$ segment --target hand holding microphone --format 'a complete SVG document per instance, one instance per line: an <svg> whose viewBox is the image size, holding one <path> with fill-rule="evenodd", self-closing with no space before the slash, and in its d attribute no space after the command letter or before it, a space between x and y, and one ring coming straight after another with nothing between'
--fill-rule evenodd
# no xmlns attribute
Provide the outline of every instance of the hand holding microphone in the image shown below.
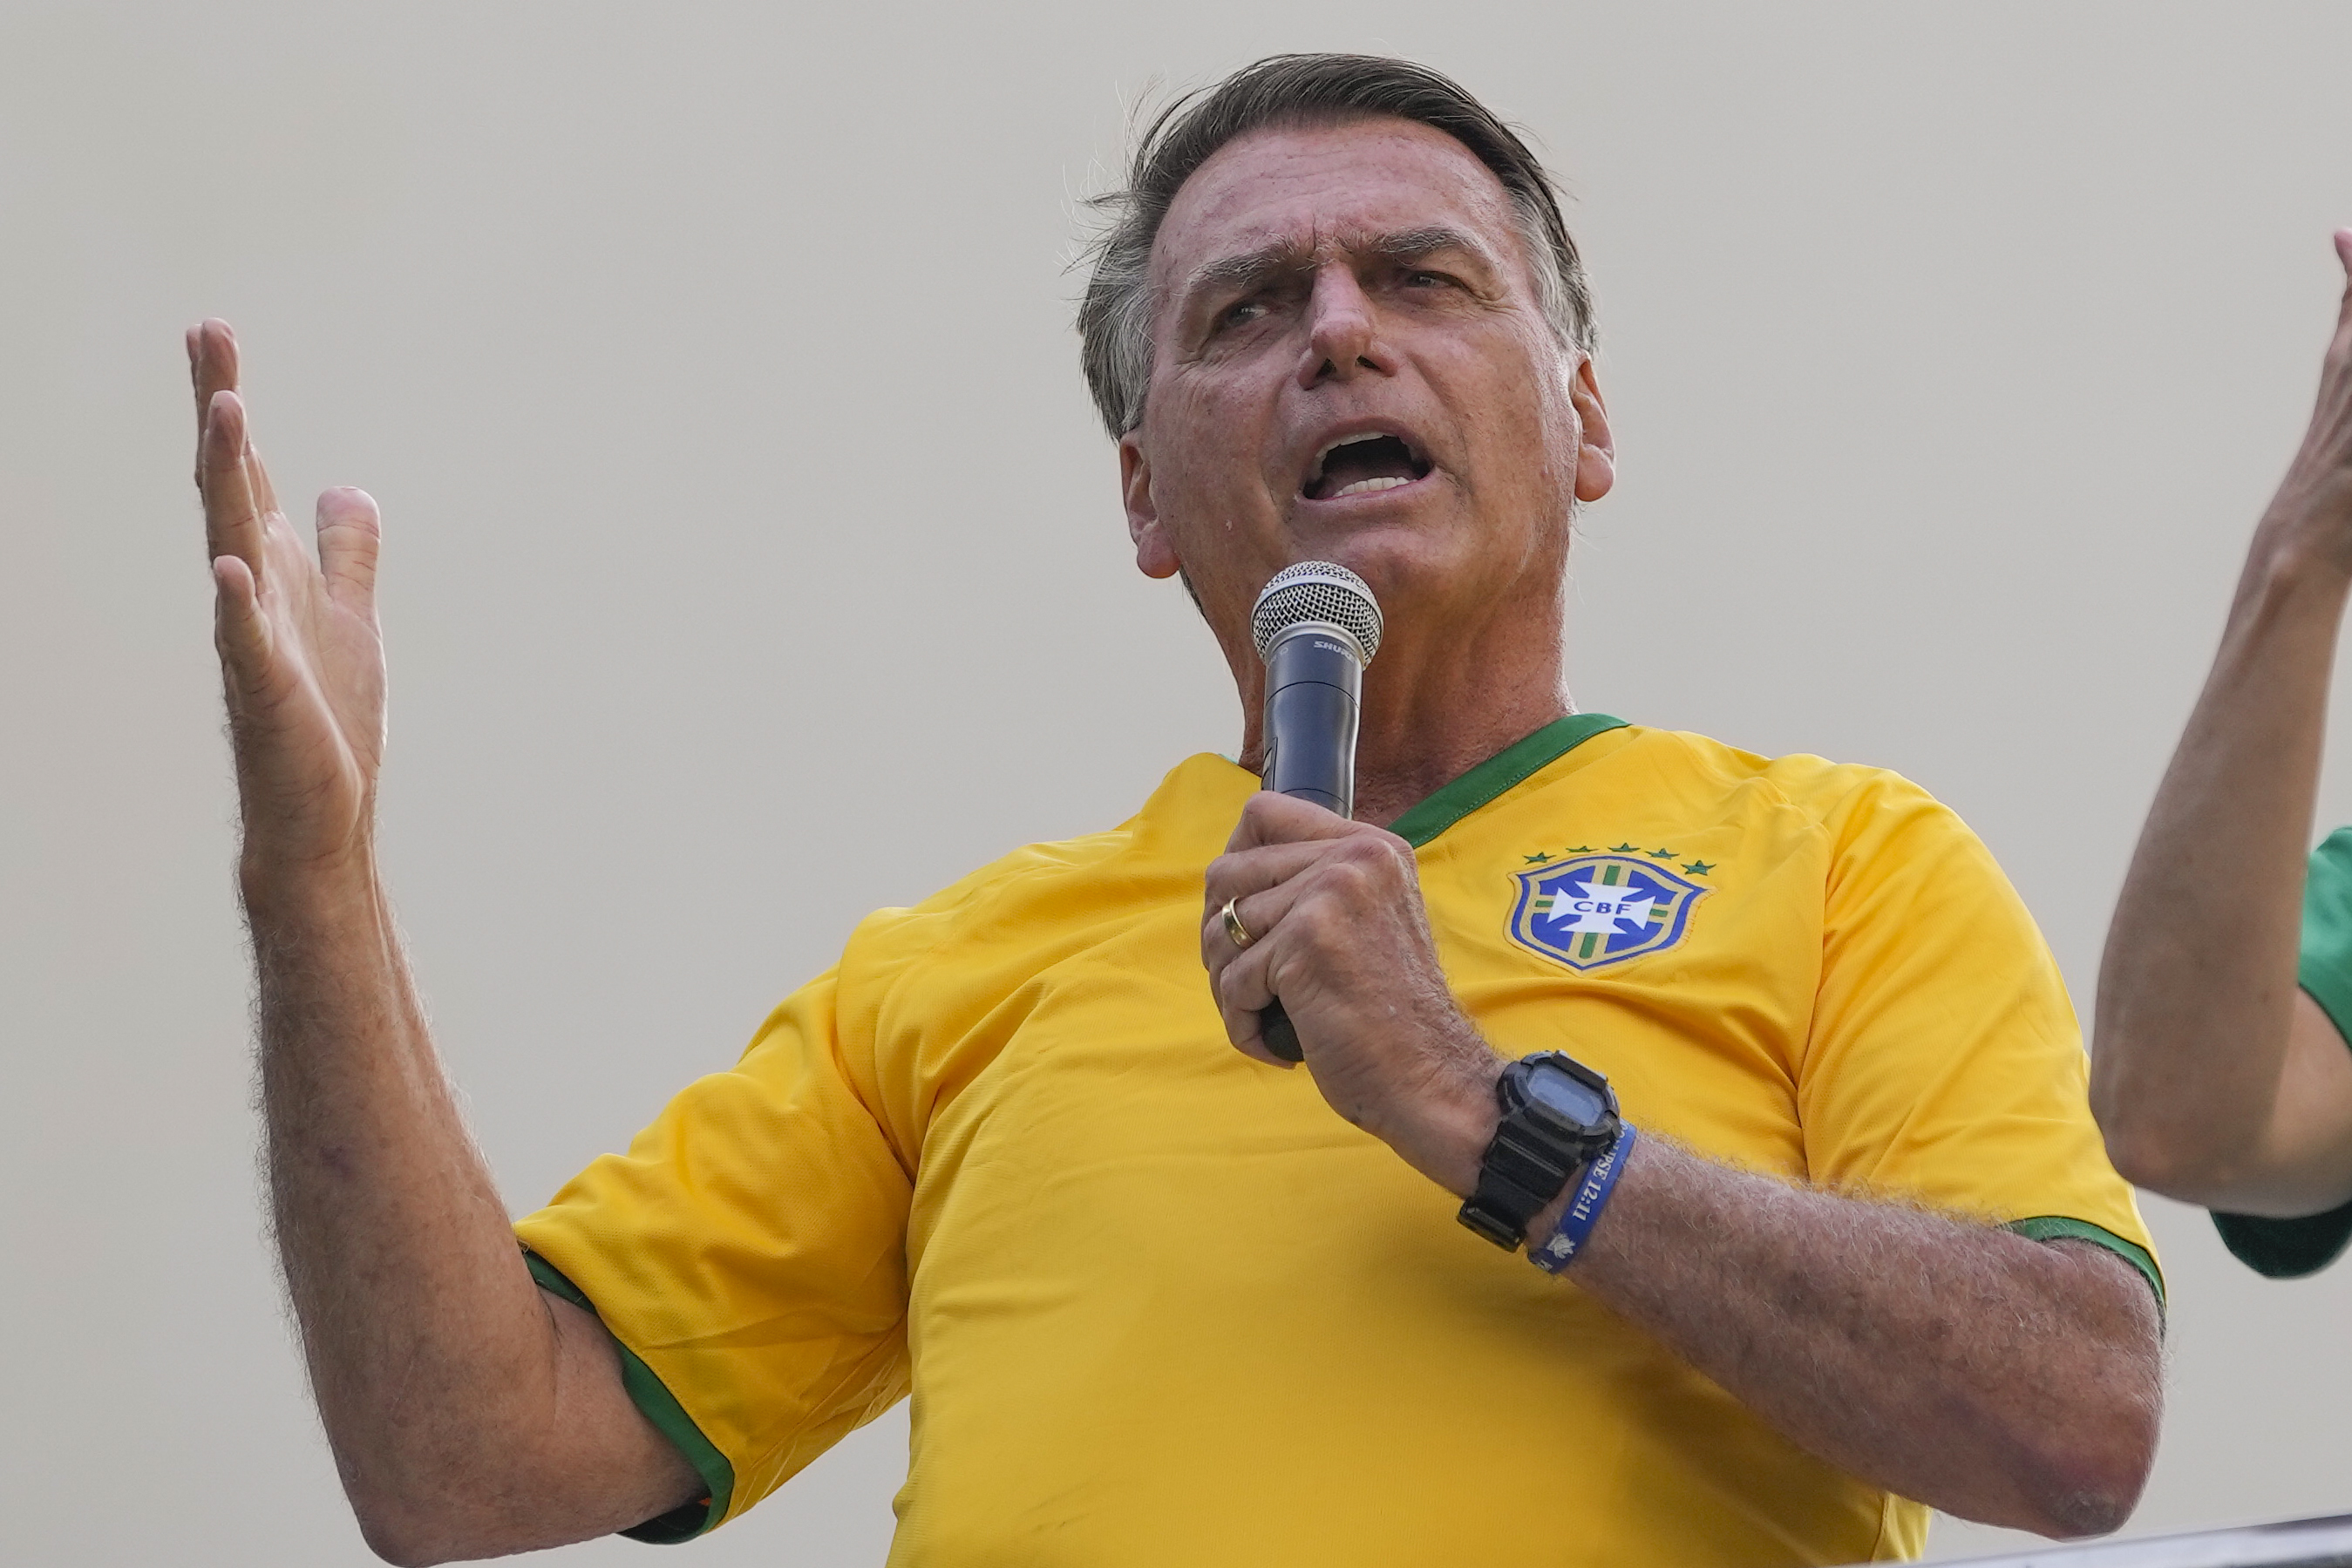
<svg viewBox="0 0 2352 1568"><path fill-rule="evenodd" d="M1377 652L1382 632L1381 613L1368 586L1356 574L1334 563L1309 560L1286 568L1268 581L1253 608L1253 638L1265 667L1263 778L1265 789L1315 802L1342 818L1351 816L1362 671ZM1269 1051L1290 1062L1304 1060L1296 1030L1278 999L1260 1012L1261 1035ZM1242 946L1250 935L1228 902L1221 914L1228 934Z"/></svg>
<svg viewBox="0 0 2352 1568"><path fill-rule="evenodd" d="M1347 1121L1382 1139L1440 1184L1466 1193L1494 1116L1493 1081L1502 1063L1462 1013L1441 968L1423 903L1413 847L1386 830L1351 821L1360 673L1381 640L1381 612L1362 580L1335 564L1307 561L1277 574L1259 596L1252 624L1265 667L1263 789L1249 800L1226 851L1206 872L1202 956L1231 1039L1259 1060L1293 1063L1306 1059L1295 1019L1307 1023L1316 1087Z"/></svg>

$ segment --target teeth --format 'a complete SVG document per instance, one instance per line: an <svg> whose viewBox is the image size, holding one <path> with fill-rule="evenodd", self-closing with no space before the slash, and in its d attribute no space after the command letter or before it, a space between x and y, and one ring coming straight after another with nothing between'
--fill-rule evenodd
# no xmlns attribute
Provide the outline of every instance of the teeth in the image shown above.
<svg viewBox="0 0 2352 1568"><path fill-rule="evenodd" d="M1404 477L1391 476L1370 477L1352 483L1334 493L1329 498L1339 498L1353 495L1377 492L1404 486L1413 482Z"/></svg>

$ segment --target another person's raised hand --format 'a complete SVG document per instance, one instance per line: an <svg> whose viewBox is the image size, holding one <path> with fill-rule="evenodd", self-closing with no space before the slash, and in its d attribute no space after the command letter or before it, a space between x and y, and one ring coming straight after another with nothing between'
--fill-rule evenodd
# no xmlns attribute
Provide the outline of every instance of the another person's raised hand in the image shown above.
<svg viewBox="0 0 2352 1568"><path fill-rule="evenodd" d="M2304 905L2330 679L2352 570L2352 227L2333 235L2347 279L2307 433L2254 534L2211 671L2149 811L2109 931L2099 980L2090 1093L2116 1167L2137 1185L2227 1212L2283 1219L2325 1212L2352 1196L2352 1067L2333 1021L2298 986Z"/></svg>
<svg viewBox="0 0 2352 1568"><path fill-rule="evenodd" d="M2291 548L2315 551L2344 573L2352 574L2352 227L2336 230L2333 241L2347 277L2336 327L2325 358L2317 402L2308 432L2269 510L2268 524L2286 530Z"/></svg>
<svg viewBox="0 0 2352 1568"><path fill-rule="evenodd" d="M237 343L227 323L212 319L189 330L186 340L199 423L195 478L203 501L215 598L215 642L221 658L244 826L244 868L249 896L276 879L362 866L369 850L374 793L385 738L385 665L373 594L381 528L375 502L357 488L330 489L316 503L316 557L279 507L249 433L237 382Z"/></svg>

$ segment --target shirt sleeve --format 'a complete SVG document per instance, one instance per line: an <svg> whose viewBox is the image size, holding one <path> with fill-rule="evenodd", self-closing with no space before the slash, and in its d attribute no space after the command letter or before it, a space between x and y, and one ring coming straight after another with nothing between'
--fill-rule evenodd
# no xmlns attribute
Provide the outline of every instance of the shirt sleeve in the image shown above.
<svg viewBox="0 0 2352 1568"><path fill-rule="evenodd" d="M2087 1103L2087 1061L2062 977L2029 912L1982 842L1948 809L1899 776L1875 773L1842 799L1822 822L1832 841L1824 901L1822 973L1797 1090L1809 1171L1819 1185L1975 1217L2039 1239L2072 1238L2106 1247L2140 1271L2162 1302L2163 1281L2130 1188L2114 1170Z"/></svg>
<svg viewBox="0 0 2352 1568"><path fill-rule="evenodd" d="M2352 1023L2352 828L2338 828L2310 856L2305 889L2297 980L2348 1040L2347 1023ZM2213 1221L2230 1252L2267 1278L2295 1278L2314 1273L2339 1257L2352 1235L2352 1200L2317 1215L2278 1219L2214 1211Z"/></svg>
<svg viewBox="0 0 2352 1568"><path fill-rule="evenodd" d="M599 1157L516 1228L541 1285L593 1309L622 1346L625 1381L633 1398L702 1473L709 1499L627 1532L647 1540L684 1540L743 1511L850 1430L892 1406L907 1390L905 1233L912 1183L869 1102L871 1074L857 1071L840 1039L835 972L798 990L770 1017L735 1067L689 1084L621 1155Z"/></svg>

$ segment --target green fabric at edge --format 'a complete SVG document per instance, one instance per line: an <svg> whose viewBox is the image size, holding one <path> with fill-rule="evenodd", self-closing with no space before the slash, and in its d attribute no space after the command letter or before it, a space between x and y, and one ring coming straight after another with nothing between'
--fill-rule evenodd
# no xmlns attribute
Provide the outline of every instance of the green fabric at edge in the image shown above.
<svg viewBox="0 0 2352 1568"><path fill-rule="evenodd" d="M2139 1271L2147 1279L2161 1312L2168 1301L2160 1270L2149 1250L2091 1222L2063 1216L2043 1216L2020 1219L2001 1227L2032 1240L2075 1239L2090 1242L2112 1250Z"/></svg>
<svg viewBox="0 0 2352 1568"><path fill-rule="evenodd" d="M664 1384L634 1352L616 1339L623 1368L625 1388L639 1409L685 1456L710 1490L709 1498L689 1503L619 1533L632 1539L653 1543L679 1543L705 1532L725 1517L734 1481L731 1463L708 1440ZM593 1313L595 1306L572 1281L545 1260L526 1249L524 1255L532 1276L541 1288Z"/></svg>
<svg viewBox="0 0 2352 1568"><path fill-rule="evenodd" d="M1526 737L1454 779L1412 807L1390 824L1390 831L1418 848L1426 845L1463 818L1493 800L1593 736L1627 726L1627 721L1600 714L1577 714L1563 717Z"/></svg>
<svg viewBox="0 0 2352 1568"><path fill-rule="evenodd" d="M2336 830L2312 852L2305 889L2298 972L2299 987L2319 1005L2349 1043L2352 1039L2352 826ZM2268 1278L2297 1278L2318 1271L2340 1255L2352 1239L2352 1200L2321 1214L2288 1218L2274 1218L2213 1211L2212 1220L2230 1251L2255 1270Z"/></svg>

